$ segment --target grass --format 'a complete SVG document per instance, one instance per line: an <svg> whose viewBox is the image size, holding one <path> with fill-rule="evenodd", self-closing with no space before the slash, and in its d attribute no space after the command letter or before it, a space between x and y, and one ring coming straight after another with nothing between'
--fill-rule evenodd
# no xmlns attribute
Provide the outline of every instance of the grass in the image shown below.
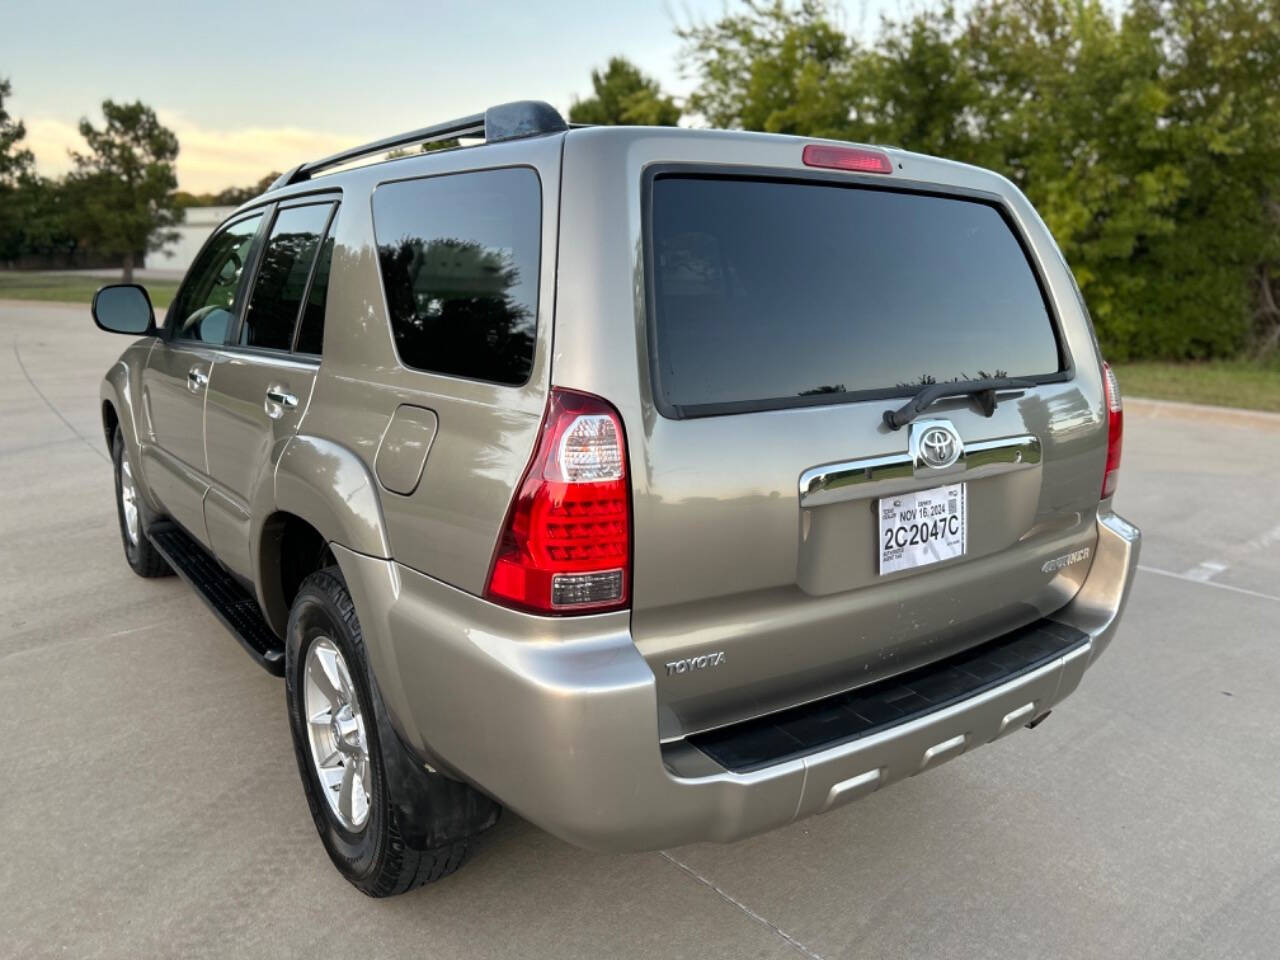
<svg viewBox="0 0 1280 960"><path fill-rule="evenodd" d="M1219 361L1188 363L1136 362L1113 365L1120 385L1122 395L1280 412L1280 361L1269 362Z"/></svg>
<svg viewBox="0 0 1280 960"><path fill-rule="evenodd" d="M0 299L14 299L82 303L87 307L97 289L113 279L70 273L14 271L0 271ZM142 284L147 288L156 309L167 307L177 289L177 280L150 280Z"/></svg>

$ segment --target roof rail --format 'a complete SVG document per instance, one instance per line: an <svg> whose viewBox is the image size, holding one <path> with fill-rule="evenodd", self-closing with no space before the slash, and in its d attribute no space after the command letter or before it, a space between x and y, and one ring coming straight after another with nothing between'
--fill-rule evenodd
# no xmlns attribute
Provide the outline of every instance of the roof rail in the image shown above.
<svg viewBox="0 0 1280 960"><path fill-rule="evenodd" d="M491 106L483 112L381 139L334 154L317 161L301 164L278 177L268 189L272 190L309 179L316 173L368 156L376 155L404 146L442 141L462 137L482 137L486 143L507 141L568 130L568 126L555 108L542 101L525 100Z"/></svg>

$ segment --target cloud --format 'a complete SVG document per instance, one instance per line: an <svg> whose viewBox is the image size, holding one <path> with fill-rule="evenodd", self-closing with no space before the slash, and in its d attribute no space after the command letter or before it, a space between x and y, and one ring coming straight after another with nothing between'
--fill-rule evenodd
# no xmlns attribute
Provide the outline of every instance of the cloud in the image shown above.
<svg viewBox="0 0 1280 960"><path fill-rule="evenodd" d="M77 125L46 117L27 117L23 119L26 130L25 146L33 152L39 172L47 176L59 176L71 169L72 163L68 155L70 149L83 149L84 143L78 132Z"/></svg>
<svg viewBox="0 0 1280 960"><path fill-rule="evenodd" d="M270 172L283 170L302 162L319 158L374 137L313 130L297 127L247 127L225 130L204 127L188 119L179 112L161 109L156 112L161 121L177 135L181 147L176 166L180 189L195 193L214 192L230 186L250 186ZM56 176L66 173L73 166L67 151L85 149L76 124L45 116L24 118L27 131L27 145L35 155L38 170L45 175Z"/></svg>

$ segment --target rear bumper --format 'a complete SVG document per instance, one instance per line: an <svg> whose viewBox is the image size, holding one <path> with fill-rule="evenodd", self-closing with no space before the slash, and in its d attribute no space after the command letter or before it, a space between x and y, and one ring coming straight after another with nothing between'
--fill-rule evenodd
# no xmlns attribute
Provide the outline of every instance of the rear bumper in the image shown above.
<svg viewBox="0 0 1280 960"><path fill-rule="evenodd" d="M535 618L502 609L392 563L337 549L339 561L353 589L380 690L402 737L438 765L474 783L529 820L573 844L603 850L653 849L701 840L727 841L764 831L856 799L1017 730L1069 695L1115 634L1137 564L1141 533L1121 518L1108 512L1098 518L1098 539L1092 567L1078 595L1052 618L1085 634L1062 655L970 697L838 745L743 772L727 770L690 744L658 745L655 677L631 641L626 613L580 618Z"/></svg>

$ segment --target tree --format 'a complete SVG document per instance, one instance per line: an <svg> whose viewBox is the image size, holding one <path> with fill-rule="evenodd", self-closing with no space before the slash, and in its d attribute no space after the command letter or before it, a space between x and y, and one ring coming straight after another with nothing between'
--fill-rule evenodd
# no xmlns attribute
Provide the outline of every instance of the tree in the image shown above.
<svg viewBox="0 0 1280 960"><path fill-rule="evenodd" d="M237 206L259 196L270 188L271 184L281 176L280 172L274 170L261 178L255 184L244 188L231 187L223 190L213 196L211 205L226 206Z"/></svg>
<svg viewBox="0 0 1280 960"><path fill-rule="evenodd" d="M689 71L698 83L687 104L713 125L889 144L985 166L1004 174L1025 192L1048 223L1089 304L1103 348L1116 359L1210 357L1280 350L1280 23L1274 0L1124 0L976 0L960 13L948 6L882 22L875 44L861 49L841 30L836 9L825 0L746 0L733 14L680 29Z"/></svg>
<svg viewBox="0 0 1280 960"><path fill-rule="evenodd" d="M701 79L686 108L717 127L836 137L846 136L857 101L855 78L857 47L837 26L835 12L822 0L802 0L793 7L781 0L747 0L742 13L724 16L714 23L694 23L676 30L685 43L686 70Z"/></svg>
<svg viewBox="0 0 1280 960"><path fill-rule="evenodd" d="M9 187L16 187L20 180L31 174L34 161L31 151L18 146L26 137L25 127L21 120L13 119L5 108L4 101L11 96L11 82L7 79L0 79L0 188Z"/></svg>
<svg viewBox="0 0 1280 960"><path fill-rule="evenodd" d="M31 151L20 146L26 135L25 127L21 121L11 117L3 104L11 93L10 81L0 78L0 261L15 259L22 252L24 245L24 225L28 222L27 193L33 178L33 156Z"/></svg>
<svg viewBox="0 0 1280 960"><path fill-rule="evenodd" d="M622 57L611 57L604 72L592 70L593 96L582 100L575 99L570 108L570 121L575 123L613 125L675 126L680 119L681 111L672 98L663 94L657 81L643 74L638 67Z"/></svg>
<svg viewBox="0 0 1280 960"><path fill-rule="evenodd" d="M98 252L120 258L124 281L131 281L138 256L148 251L158 250L177 236L170 228L182 221L184 214L176 199L176 178L173 162L180 150L176 136L159 122L153 110L140 102L118 104L108 99L101 104L106 126L97 130L87 118L81 120L79 129L89 148L89 153L71 153L76 168L66 179L75 201L71 211L71 225L80 239Z"/></svg>

